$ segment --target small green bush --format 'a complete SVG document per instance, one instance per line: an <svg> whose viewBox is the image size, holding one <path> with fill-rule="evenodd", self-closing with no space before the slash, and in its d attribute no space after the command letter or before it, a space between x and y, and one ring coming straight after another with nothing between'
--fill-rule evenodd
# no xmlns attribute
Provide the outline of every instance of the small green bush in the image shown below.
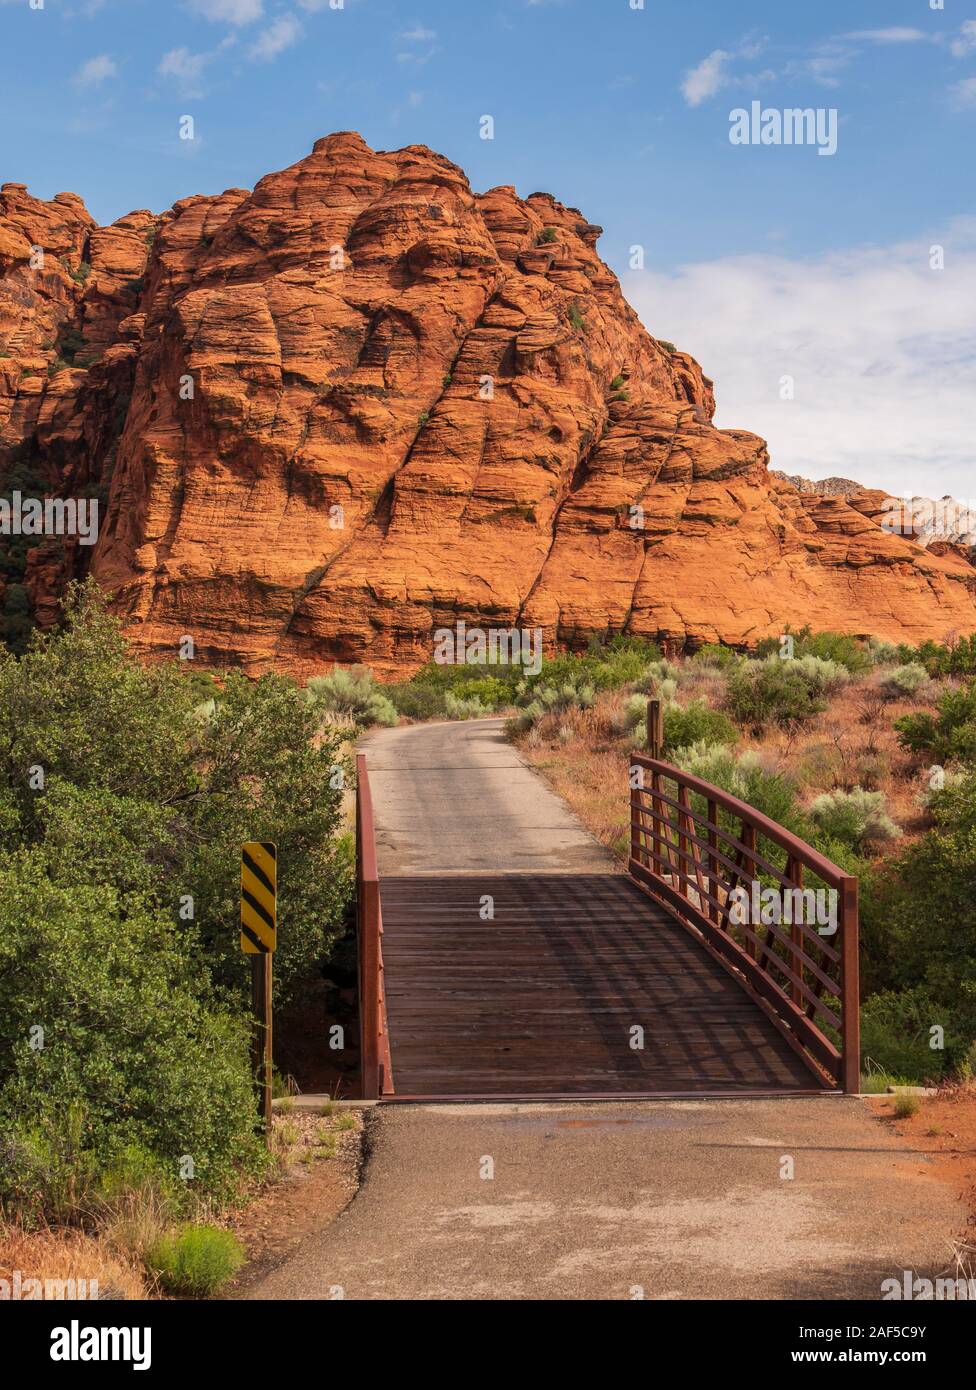
<svg viewBox="0 0 976 1390"><path fill-rule="evenodd" d="M618 727L621 732L626 733L639 728L646 721L648 704L647 697L636 693L625 699L622 713ZM646 731L643 741L646 745Z"/></svg>
<svg viewBox="0 0 976 1390"><path fill-rule="evenodd" d="M813 687L798 662L772 657L765 661L749 661L734 671L729 678L726 697L726 707L737 722L758 734L772 723L788 724L806 721L826 708L826 701Z"/></svg>
<svg viewBox="0 0 976 1390"><path fill-rule="evenodd" d="M585 328L585 318L578 303L574 301L570 306L568 310L568 318L571 325L575 330L580 331Z"/></svg>
<svg viewBox="0 0 976 1390"><path fill-rule="evenodd" d="M930 679L924 667L917 662L897 666L887 672L880 686L883 695L890 700L901 699L917 695L927 689Z"/></svg>
<svg viewBox="0 0 976 1390"><path fill-rule="evenodd" d="M914 753L924 753L940 765L955 760L969 763L976 762L976 680L966 688L945 691L939 699L936 716L928 712L903 716L894 722L901 746Z"/></svg>
<svg viewBox="0 0 976 1390"><path fill-rule="evenodd" d="M811 654L795 657L792 666L803 678L815 696L827 696L835 694L847 684L851 678L848 668L839 662Z"/></svg>
<svg viewBox="0 0 976 1390"><path fill-rule="evenodd" d="M726 671L742 664L745 658L731 648L718 643L709 643L704 645L695 652L692 658L694 664Z"/></svg>
<svg viewBox="0 0 976 1390"><path fill-rule="evenodd" d="M681 672L679 667L667 659L651 662L642 672L634 684L635 690L662 698L670 698L662 695L662 690L668 686L672 693L676 689Z"/></svg>
<svg viewBox="0 0 976 1390"><path fill-rule="evenodd" d="M317 712L345 715L361 728L376 725L395 726L398 721L397 709L377 685L369 668L357 666L349 669L335 668L329 677L310 677L305 690L305 697Z"/></svg>
<svg viewBox="0 0 976 1390"><path fill-rule="evenodd" d="M866 651L875 666L898 665L901 659L898 646L890 642L870 637L865 644Z"/></svg>
<svg viewBox="0 0 976 1390"><path fill-rule="evenodd" d="M244 1261L244 1248L231 1232L216 1227L199 1224L188 1224L175 1231L167 1233L152 1246L147 1257L147 1264L165 1292L206 1297L214 1295L237 1273Z"/></svg>
<svg viewBox="0 0 976 1390"><path fill-rule="evenodd" d="M756 751L748 750L738 756L731 746L699 742L689 747L676 749L669 758L677 766L737 798L801 838L811 839L811 828L799 805L797 784L789 775L766 766ZM737 834L737 822L722 813L722 820ZM771 851L761 842L759 850L769 858ZM704 810L704 797L696 800L697 809Z"/></svg>
<svg viewBox="0 0 976 1390"><path fill-rule="evenodd" d="M521 697L522 705L520 712L510 722L510 728L517 733L525 733L547 716L563 713L571 708L583 709L591 707L595 698L595 688L578 675L574 680L567 680L560 686L537 686Z"/></svg>
<svg viewBox="0 0 976 1390"><path fill-rule="evenodd" d="M433 686L412 682L405 682L384 687L383 693L391 702L399 714L418 721L441 719L446 717L445 690Z"/></svg>
<svg viewBox="0 0 976 1390"><path fill-rule="evenodd" d="M659 345L664 351L670 355L672 355L677 351L676 346L673 342L666 340L658 340Z"/></svg>
<svg viewBox="0 0 976 1390"><path fill-rule="evenodd" d="M949 676L967 677L976 675L976 633L952 643L938 643L926 640L919 648L899 647L899 658L905 662L920 662L933 678Z"/></svg>
<svg viewBox="0 0 976 1390"><path fill-rule="evenodd" d="M669 755L676 750L694 745L729 745L735 743L737 736L736 728L726 714L719 710L713 709L700 700L696 700L683 707L675 704L668 705L664 712L664 752Z"/></svg>
<svg viewBox="0 0 976 1390"><path fill-rule="evenodd" d="M895 1077L911 1084L920 1084L941 1078L944 1073L946 1058L959 1053L959 1041L946 1037L947 1048L939 1050L930 1048L932 1026L945 1023L945 1012L938 1009L922 987L902 991L886 990L869 997L862 1006L861 1015L862 1055L881 1068L888 1078Z"/></svg>
<svg viewBox="0 0 976 1390"><path fill-rule="evenodd" d="M795 651L796 657L813 656L844 666L851 675L860 675L869 670L872 664L871 652L855 638L843 633L828 631L812 633L807 628L798 635Z"/></svg>
<svg viewBox="0 0 976 1390"><path fill-rule="evenodd" d="M537 244L541 245L555 243L558 239L558 230L554 227L548 226L538 235Z"/></svg>
<svg viewBox="0 0 976 1390"><path fill-rule="evenodd" d="M490 716L492 712L490 707L482 703L476 698L464 698L456 695L452 692L448 691L445 696L445 712L448 719L453 720L463 720L484 718Z"/></svg>
<svg viewBox="0 0 976 1390"><path fill-rule="evenodd" d="M877 846L900 836L901 831L886 813L884 793L877 791L866 791L859 787L849 791L840 789L817 796L810 808L810 815L822 834L857 851L869 846Z"/></svg>

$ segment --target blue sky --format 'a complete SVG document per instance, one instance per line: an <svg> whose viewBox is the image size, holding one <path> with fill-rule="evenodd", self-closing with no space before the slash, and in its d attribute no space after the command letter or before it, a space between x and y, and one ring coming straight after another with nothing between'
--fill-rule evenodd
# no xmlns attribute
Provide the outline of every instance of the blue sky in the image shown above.
<svg viewBox="0 0 976 1390"><path fill-rule="evenodd" d="M377 149L425 142L463 165L476 189L513 182L521 193L548 190L605 227L600 247L651 330L690 349L717 380L721 423L754 429L771 439L775 465L822 474L840 471L899 490L925 485L972 496L976 331L966 322L976 297L976 215L973 172L976 129L976 0L846 0L809 6L762 0L646 0L642 10L625 0L351 0L333 10L334 0L42 0L0 1L0 179L25 182L41 197L71 188L104 223L138 206L161 210L183 195L245 185L306 155L318 135L355 128ZM837 154L823 158L811 147L736 147L729 143L729 113L756 100L766 107L836 107L840 124ZM178 139L179 118L193 115L197 139ZM645 270L630 270L629 247L645 246ZM945 271L929 268L931 245L945 246ZM795 400L779 400L783 375L796 379ZM494 140L479 138L479 118L495 119Z"/></svg>

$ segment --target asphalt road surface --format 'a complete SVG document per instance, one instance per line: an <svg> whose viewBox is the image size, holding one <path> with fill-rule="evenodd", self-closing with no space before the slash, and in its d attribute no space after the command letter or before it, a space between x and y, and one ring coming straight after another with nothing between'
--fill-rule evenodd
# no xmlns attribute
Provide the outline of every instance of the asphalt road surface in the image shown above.
<svg viewBox="0 0 976 1390"><path fill-rule="evenodd" d="M951 1236L965 1226L965 1210L925 1157L906 1150L856 1099L825 1098L805 1100L385 1106L370 1113L368 1129L371 1149L362 1189L343 1215L249 1293L252 1299L506 1300L511 1299L879 1299L882 1280L912 1269L932 1277L949 1263Z"/></svg>

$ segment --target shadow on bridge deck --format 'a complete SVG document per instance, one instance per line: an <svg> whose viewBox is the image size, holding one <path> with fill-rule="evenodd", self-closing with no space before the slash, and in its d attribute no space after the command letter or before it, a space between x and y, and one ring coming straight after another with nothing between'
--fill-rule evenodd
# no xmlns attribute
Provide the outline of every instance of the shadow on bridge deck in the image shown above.
<svg viewBox="0 0 976 1390"><path fill-rule="evenodd" d="M430 1097L798 1094L829 1090L733 976L668 913L622 874L383 877L381 885L386 996L396 1098ZM643 1048L631 1047L634 1028L643 1029Z"/></svg>

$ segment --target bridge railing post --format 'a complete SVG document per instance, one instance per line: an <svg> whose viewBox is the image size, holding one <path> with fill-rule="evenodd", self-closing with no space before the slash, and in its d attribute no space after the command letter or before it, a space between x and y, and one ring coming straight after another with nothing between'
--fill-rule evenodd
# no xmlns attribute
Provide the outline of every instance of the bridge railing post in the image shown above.
<svg viewBox="0 0 976 1390"><path fill-rule="evenodd" d="M854 877L843 877L840 888L841 908L842 1070L841 1085L845 1093L856 1094L860 1091L860 1013L858 880Z"/></svg>
<svg viewBox="0 0 976 1390"><path fill-rule="evenodd" d="M385 995L383 981L381 901L376 858L372 803L365 756L361 754L356 757L357 775L356 804L356 906L360 1031L360 1066L362 1099L377 1099L383 1093L393 1093L392 1069L385 1015Z"/></svg>
<svg viewBox="0 0 976 1390"><path fill-rule="evenodd" d="M720 896L719 877L719 863L716 852L718 848L718 837L716 829L712 828L718 825L719 808L716 801L709 799L707 803L707 811L709 826L707 837L709 852L707 860L709 892L716 901L708 904L708 917L717 924L722 916L718 901Z"/></svg>
<svg viewBox="0 0 976 1390"><path fill-rule="evenodd" d="M662 704L659 699L650 699L647 705L647 740L648 756L653 759L660 760L663 754L663 713Z"/></svg>

